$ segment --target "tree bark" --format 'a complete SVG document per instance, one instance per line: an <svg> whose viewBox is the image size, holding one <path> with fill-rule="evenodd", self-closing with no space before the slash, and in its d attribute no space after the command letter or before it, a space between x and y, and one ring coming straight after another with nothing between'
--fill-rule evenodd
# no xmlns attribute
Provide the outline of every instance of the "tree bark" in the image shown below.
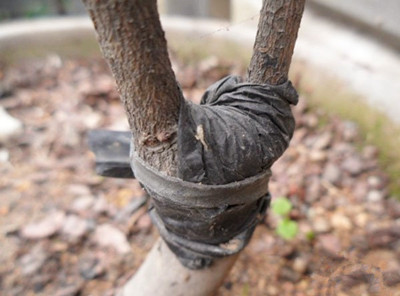
<svg viewBox="0 0 400 296"><path fill-rule="evenodd" d="M128 117L136 151L149 165L169 175L176 176L176 137L179 109L182 95L178 87L169 61L165 38L160 23L155 0L83 0L95 26L103 55L109 64L117 83L118 89ZM138 295L182 295L205 296L214 294L237 259L237 255L216 260L210 268L199 270L191 270L184 268L160 238L137 273L126 285L123 290L123 296ZM264 0L253 55L248 72L248 81L255 83L265 83L278 84L286 81L289 67L305 0Z"/></svg>
<svg viewBox="0 0 400 296"><path fill-rule="evenodd" d="M112 71L127 115L131 130L134 136L134 144L138 155L155 168L169 175L176 175L176 137L179 108L182 96L177 84L168 55L166 42L159 18L156 0L83 0L94 24L101 50Z"/></svg>
<svg viewBox="0 0 400 296"><path fill-rule="evenodd" d="M300 23L305 4L305 0L265 0L261 10L257 33L253 51L253 55L248 70L248 75L247 80L250 82L260 84L268 83L274 85L284 83L288 78L288 73Z"/></svg>
<svg viewBox="0 0 400 296"><path fill-rule="evenodd" d="M188 269L183 266L161 238L160 237L155 244L144 262L136 273L123 288L121 296L146 296L150 295L165 296L169 296L173 295L180 296L201 296L214 295L223 282L237 258L237 255L223 258L215 261L213 265L206 269L200 270L192 270Z"/></svg>

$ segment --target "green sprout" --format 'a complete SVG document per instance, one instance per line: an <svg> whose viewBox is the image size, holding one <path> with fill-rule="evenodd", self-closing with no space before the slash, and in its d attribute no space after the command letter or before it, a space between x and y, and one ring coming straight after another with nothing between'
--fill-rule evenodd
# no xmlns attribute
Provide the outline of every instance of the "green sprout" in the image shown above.
<svg viewBox="0 0 400 296"><path fill-rule="evenodd" d="M287 240L291 240L297 235L298 231L298 226L297 222L290 219L289 215L292 208L292 203L285 197L279 197L272 202L271 207L273 212L281 218L276 229L276 233L281 237Z"/></svg>
<svg viewBox="0 0 400 296"><path fill-rule="evenodd" d="M314 240L316 236L315 232L311 230L312 231L308 231L306 234L306 238L308 241L312 241Z"/></svg>

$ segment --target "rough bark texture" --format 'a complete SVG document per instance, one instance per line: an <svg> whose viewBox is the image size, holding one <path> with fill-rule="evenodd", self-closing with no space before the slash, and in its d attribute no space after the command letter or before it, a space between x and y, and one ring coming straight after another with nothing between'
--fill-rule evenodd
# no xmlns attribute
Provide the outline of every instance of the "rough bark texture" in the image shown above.
<svg viewBox="0 0 400 296"><path fill-rule="evenodd" d="M166 42L159 18L156 0L83 0L94 24L102 52L110 67L115 78L122 101L126 110L131 130L134 135L134 143L137 152L148 164L169 175L175 175L176 171L175 155L176 151L176 134L180 102L182 97L169 61Z"/></svg>
<svg viewBox="0 0 400 296"><path fill-rule="evenodd" d="M253 55L248 70L248 82L263 84L267 83L275 85L285 82L288 78L288 73L294 48L301 19L305 4L305 0L264 0L258 26L258 30L253 51Z"/></svg>
<svg viewBox="0 0 400 296"><path fill-rule="evenodd" d="M110 66L117 83L121 97L127 113L131 129L135 139L134 143L139 156L152 166L169 175L176 175L176 135L179 109L182 96L174 77L168 56L164 34L161 28L155 0L83 0L95 25L101 49ZM237 256L228 257L218 260L208 269L196 270L185 269L163 242L159 240L136 275L128 282L123 291L123 295L213 295L236 260ZM265 0L261 14L258 32L248 76L249 82L278 84L286 81L291 58L305 0Z"/></svg>

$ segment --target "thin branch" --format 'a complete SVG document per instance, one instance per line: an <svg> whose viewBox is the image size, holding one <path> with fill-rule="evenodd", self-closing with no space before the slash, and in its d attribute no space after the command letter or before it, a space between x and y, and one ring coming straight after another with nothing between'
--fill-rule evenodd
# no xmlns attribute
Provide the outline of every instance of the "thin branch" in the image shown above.
<svg viewBox="0 0 400 296"><path fill-rule="evenodd" d="M275 85L285 82L288 78L288 73L294 48L301 19L305 4L305 0L264 0L260 15L257 34L254 46L253 55L248 70L248 81L261 84L266 83Z"/></svg>

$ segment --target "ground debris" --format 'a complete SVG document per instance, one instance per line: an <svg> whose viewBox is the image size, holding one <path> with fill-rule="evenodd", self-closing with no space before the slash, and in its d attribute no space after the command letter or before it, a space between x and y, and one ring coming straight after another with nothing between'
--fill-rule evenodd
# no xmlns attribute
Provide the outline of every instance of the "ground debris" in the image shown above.
<svg viewBox="0 0 400 296"><path fill-rule="evenodd" d="M97 177L94 172L94 157L87 147L86 132L93 128L129 128L112 78L104 61L95 59L62 59L56 56L51 56L46 59L12 68L3 74L9 91L0 102L9 114L21 121L23 129L0 145L0 231L0 245L5 247L0 251L0 290L7 295L52 295L63 296L86 295L112 295L137 269L156 237L156 232L147 213L146 198L137 181ZM286 196L294 206L289 216L299 224L299 235L291 241L282 240L275 234L276 218L269 214L264 224L256 229L254 237L239 259L217 296L246 295L294 295L319 296L329 287L338 295L344 292L328 285L338 279L347 279L346 285L355 290L364 274L351 273L352 268L364 267L384 282L393 295L399 291L400 239L398 220L400 216L400 201L388 198L388 176L377 166L378 150L375 146L364 146L357 125L309 107L306 97L301 97L299 105L294 108L297 127L289 148L273 167L270 190L273 197ZM215 57L207 57L197 65L187 65L173 57L173 63L185 95L196 102L200 101L205 88L237 67ZM377 261L394 263L389 266L377 266Z"/></svg>
<svg viewBox="0 0 400 296"><path fill-rule="evenodd" d="M89 229L89 222L84 219L77 217L79 216L73 215L68 215L65 220L62 230L62 233L72 239L78 239L85 235Z"/></svg>
<svg viewBox="0 0 400 296"><path fill-rule="evenodd" d="M101 258L101 256L89 255L79 259L79 270L82 277L87 280L91 280L100 276L104 274L105 272L105 266L104 259Z"/></svg>
<svg viewBox="0 0 400 296"><path fill-rule="evenodd" d="M17 136L17 135L21 134L22 130L22 123L17 119L13 117L6 112L2 106L0 106L0 127L1 125L0 134L0 143L5 142L12 138Z"/></svg>
<svg viewBox="0 0 400 296"><path fill-rule="evenodd" d="M65 213L61 211L58 211L51 213L46 217L42 220L38 222L29 224L23 227L20 233L23 238L30 239L40 239L44 238L49 237L55 234L63 227L66 217Z"/></svg>
<svg viewBox="0 0 400 296"><path fill-rule="evenodd" d="M44 264L46 260L48 255L43 245L43 244L38 243L40 244L35 245L28 253L22 256L19 260L19 265L21 268L22 274L25 276L31 275L39 271Z"/></svg>
<svg viewBox="0 0 400 296"><path fill-rule="evenodd" d="M114 249L121 254L125 254L131 251L130 246L124 233L117 228L109 224L102 224L96 228L95 233L94 231L93 241L97 244L102 247L110 247Z"/></svg>

